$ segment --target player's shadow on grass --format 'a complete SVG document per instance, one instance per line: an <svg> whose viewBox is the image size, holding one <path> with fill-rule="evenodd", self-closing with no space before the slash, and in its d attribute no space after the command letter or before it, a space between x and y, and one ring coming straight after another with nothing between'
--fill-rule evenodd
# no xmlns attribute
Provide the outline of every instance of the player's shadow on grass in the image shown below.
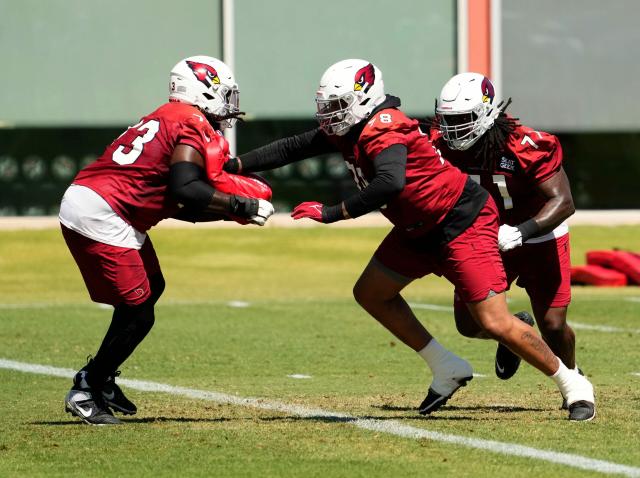
<svg viewBox="0 0 640 478"><path fill-rule="evenodd" d="M546 409L535 407L526 407L503 405L487 405L467 406L445 405L440 410L445 411L449 410L454 411L488 411L500 413L534 412L544 411ZM385 404L383 405L375 405L371 407L386 411L416 411L416 408L412 407L405 407Z"/></svg>
<svg viewBox="0 0 640 478"><path fill-rule="evenodd" d="M183 423L207 423L226 422L242 420L251 420L251 418L228 418L224 417L212 418L171 417L164 417L146 417L134 418L120 417L123 423L123 424L136 423L168 423L172 422ZM44 421L29 422L30 425L66 426L71 425L85 425L80 419L76 420Z"/></svg>
<svg viewBox="0 0 640 478"><path fill-rule="evenodd" d="M310 416L304 417L294 416L272 417L262 417L257 420L264 421L312 421L330 423L352 423L361 420L392 421L424 419L432 420L433 419L445 419L451 421L476 421L480 418L467 416L441 417L432 416L424 417L418 414L417 410L412 410L416 414L398 416L376 415L356 415L348 417L332 416Z"/></svg>

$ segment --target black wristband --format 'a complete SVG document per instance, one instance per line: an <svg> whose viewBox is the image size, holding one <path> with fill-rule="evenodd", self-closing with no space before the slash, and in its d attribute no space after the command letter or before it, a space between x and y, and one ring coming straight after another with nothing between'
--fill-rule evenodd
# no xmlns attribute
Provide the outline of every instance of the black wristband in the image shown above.
<svg viewBox="0 0 640 478"><path fill-rule="evenodd" d="M223 170L228 173L234 174L238 174L240 170L240 161L235 157L230 157L223 165Z"/></svg>
<svg viewBox="0 0 640 478"><path fill-rule="evenodd" d="M249 218L256 215L258 213L259 205L258 200L254 198L248 198L240 196L232 195L230 199L230 213L238 217L245 218Z"/></svg>
<svg viewBox="0 0 640 478"><path fill-rule="evenodd" d="M340 220L345 219L342 209L342 203L332 206L324 206L322 210L322 223L332 223Z"/></svg>
<svg viewBox="0 0 640 478"><path fill-rule="evenodd" d="M522 223L515 227L522 233L522 241L523 243L530 238L534 236L540 231L540 227L534 219L530 219Z"/></svg>

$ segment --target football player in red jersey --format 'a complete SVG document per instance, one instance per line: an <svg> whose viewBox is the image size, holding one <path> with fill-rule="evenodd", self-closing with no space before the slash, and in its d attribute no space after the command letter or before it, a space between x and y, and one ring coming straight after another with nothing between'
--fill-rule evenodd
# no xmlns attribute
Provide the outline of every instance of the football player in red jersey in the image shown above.
<svg viewBox="0 0 640 478"><path fill-rule="evenodd" d="M80 270L93 301L114 305L112 322L95 357L75 375L72 387L65 399L65 410L91 424L120 424L110 409L127 414L136 414L136 406L125 397L115 380L119 368L152 328L154 321L154 305L164 290L165 282L152 243L146 232L161 220L171 217L192 222L218 220L225 218L262 225L273 212L269 188L253 179L220 172L229 150L220 130L232 126L240 113L238 107L238 88L231 70L222 62L212 57L196 56L181 61L171 70L169 102L144 117L112 142L98 159L79 172L63 196L59 217L64 238Z"/></svg>
<svg viewBox="0 0 640 478"><path fill-rule="evenodd" d="M504 292L507 284L498 248L498 214L494 201L484 189L441 157L426 134L419 129L417 121L408 119L399 109L400 99L385 94L380 70L365 60L344 60L330 67L322 77L316 96L318 128L299 135L285 138L229 160L224 167L229 172L262 171L325 153L341 152L361 191L332 207L316 202L305 202L297 206L292 213L293 219L308 218L325 223L354 218L379 208L394 226L378 248L354 287L354 295L359 304L399 339L414 350L425 360L432 372L433 380L419 409L422 414L431 413L443 405L457 389L472 379L472 368L468 363L439 344L417 319L400 293L412 280L431 273L443 275L453 284L472 315L487 334L507 346L555 381L569 401L571 420L591 420L595 414L593 388L587 379L565 366L539 337L532 327L515 318L508 311Z"/></svg>
<svg viewBox="0 0 640 478"><path fill-rule="evenodd" d="M491 195L497 204L500 216L498 240L508 284L516 280L527 292L542 336L553 352L571 369L577 369L575 361L575 334L566 321L567 309L571 299L569 233L565 220L575 211L568 179L562 167L562 149L557 137L522 125L504 113L510 101L496 106L494 87L489 79L478 73L462 73L451 78L444 86L436 104L436 122L430 133L434 144L449 161L482 185ZM494 367L499 378L508 379L516 372L521 359L503 345L498 345ZM463 335L471 337L484 336L483 332L470 315L459 296L455 295L455 316L458 329ZM533 326L533 319L524 311L518 315Z"/></svg>

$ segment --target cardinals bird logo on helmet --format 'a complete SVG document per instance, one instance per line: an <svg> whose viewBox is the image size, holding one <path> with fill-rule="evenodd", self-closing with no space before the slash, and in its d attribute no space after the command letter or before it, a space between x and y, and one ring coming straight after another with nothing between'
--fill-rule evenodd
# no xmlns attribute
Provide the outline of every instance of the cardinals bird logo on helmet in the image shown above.
<svg viewBox="0 0 640 478"><path fill-rule="evenodd" d="M192 61L186 61L187 65L190 67L197 79L201 82L208 88L213 84L220 84L220 80L217 71L210 65L198 62Z"/></svg>
<svg viewBox="0 0 640 478"><path fill-rule="evenodd" d="M370 63L357 71L355 77L354 91L362 91L365 93L367 93L375 81L375 73L374 66Z"/></svg>
<svg viewBox="0 0 640 478"><path fill-rule="evenodd" d="M495 96L495 92L494 87L491 81L485 76L481 84L481 88L483 96L481 101L486 102L492 103Z"/></svg>

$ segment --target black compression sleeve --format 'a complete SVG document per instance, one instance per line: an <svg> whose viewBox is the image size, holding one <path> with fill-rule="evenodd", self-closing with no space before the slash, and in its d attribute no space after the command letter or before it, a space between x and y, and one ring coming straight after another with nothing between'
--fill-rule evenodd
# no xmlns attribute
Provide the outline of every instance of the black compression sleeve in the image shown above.
<svg viewBox="0 0 640 478"><path fill-rule="evenodd" d="M257 214L259 206L257 199L226 194L215 190L207 181L203 168L193 163L183 161L170 165L169 178L169 192L176 201L183 205L184 210L179 218L212 220L207 217L213 217L217 214L225 215L229 214L245 218L249 218Z"/></svg>
<svg viewBox="0 0 640 478"><path fill-rule="evenodd" d="M181 204L191 212L200 212L206 209L211 202L215 191L213 187L206 182L204 169L196 164L190 162L182 161L171 165L169 171L169 192L177 202Z"/></svg>
<svg viewBox="0 0 640 478"><path fill-rule="evenodd" d="M374 158L373 162L375 170L375 176L368 186L358 193L351 196L344 201L345 209L351 218L357 217L380 208L391 200L403 190L406 182L406 173L407 151L406 145L394 144L385 149Z"/></svg>
<svg viewBox="0 0 640 478"><path fill-rule="evenodd" d="M316 129L297 135L284 138L268 144L241 155L239 159L241 163L243 173L261 171L272 169L294 162L318 155L336 151L336 149L328 140L325 134L318 127Z"/></svg>
<svg viewBox="0 0 640 478"><path fill-rule="evenodd" d="M205 211L195 213L183 207L178 213L173 216L173 219L176 219L182 221L194 223L199 222L208 222L224 220L230 220L229 217L219 213L212 213Z"/></svg>

